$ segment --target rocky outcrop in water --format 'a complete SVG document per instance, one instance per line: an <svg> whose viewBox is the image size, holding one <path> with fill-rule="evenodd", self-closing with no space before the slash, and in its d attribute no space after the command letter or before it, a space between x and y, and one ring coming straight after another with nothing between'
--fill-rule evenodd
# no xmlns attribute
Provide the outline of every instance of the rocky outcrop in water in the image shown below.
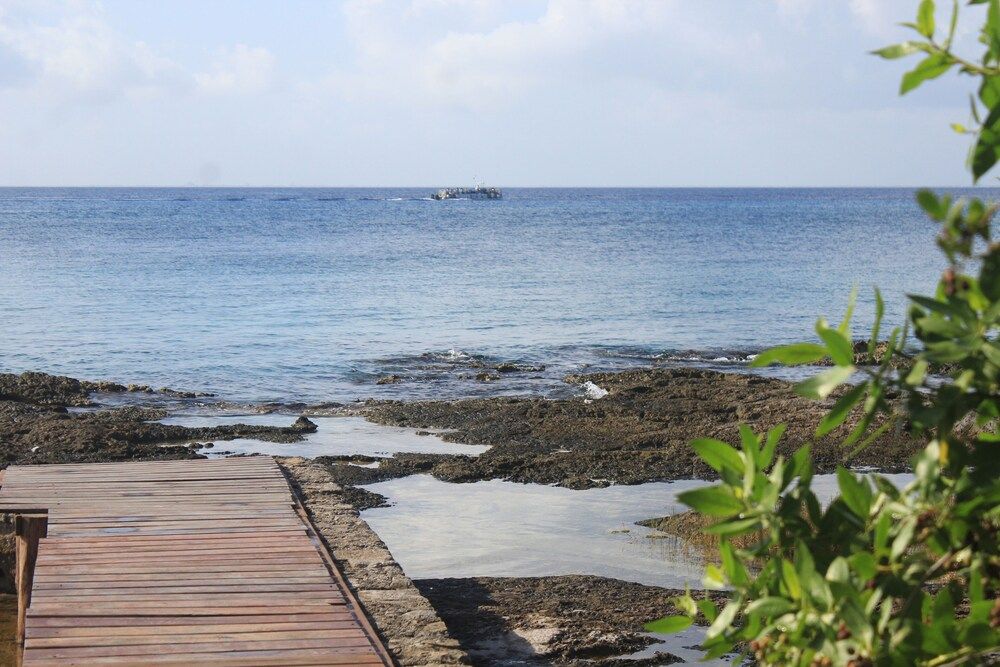
<svg viewBox="0 0 1000 667"><path fill-rule="evenodd" d="M27 372L19 374L0 373L0 400L19 401L43 405L72 406L76 407L92 405L91 393L136 393L159 394L175 398L210 397L214 394L176 390L165 387L155 390L149 386L132 384L126 385L108 381L89 381L37 372Z"/></svg>

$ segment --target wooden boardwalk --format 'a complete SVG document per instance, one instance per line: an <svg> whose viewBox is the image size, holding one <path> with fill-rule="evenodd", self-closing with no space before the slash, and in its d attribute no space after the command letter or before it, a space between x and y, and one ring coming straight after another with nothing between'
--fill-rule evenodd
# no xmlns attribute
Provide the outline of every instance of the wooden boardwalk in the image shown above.
<svg viewBox="0 0 1000 667"><path fill-rule="evenodd" d="M47 536L40 540L25 622L24 667L83 665L352 665L389 664L388 656L294 497L280 469L269 456L210 460L25 466L7 468L0 491L0 511L31 514L47 511Z"/></svg>

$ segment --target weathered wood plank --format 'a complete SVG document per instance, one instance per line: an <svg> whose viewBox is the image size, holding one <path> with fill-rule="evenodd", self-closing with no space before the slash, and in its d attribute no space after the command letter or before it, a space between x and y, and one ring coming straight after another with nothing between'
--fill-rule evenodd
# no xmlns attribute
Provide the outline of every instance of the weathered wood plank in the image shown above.
<svg viewBox="0 0 1000 667"><path fill-rule="evenodd" d="M147 664L276 665L388 664L386 655L331 562L326 559L276 463L268 456L227 459L15 467L6 469L0 489L0 510L47 512L49 537L40 539L29 606L26 612L24 665Z"/></svg>

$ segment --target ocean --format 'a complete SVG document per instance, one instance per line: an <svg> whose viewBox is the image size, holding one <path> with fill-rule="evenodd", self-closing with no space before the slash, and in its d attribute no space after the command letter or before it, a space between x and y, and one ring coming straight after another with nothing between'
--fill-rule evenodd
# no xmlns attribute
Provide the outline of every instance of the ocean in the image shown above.
<svg viewBox="0 0 1000 667"><path fill-rule="evenodd" d="M566 373L684 363L741 371L750 355L772 344L812 338L816 316L839 320L853 284L861 289L854 334L866 338L873 312L872 285L880 285L887 300L887 323L902 323L906 292L929 292L944 263L932 243L936 228L920 213L910 189L505 189L503 201L430 201L432 187L415 189L0 188L0 371L30 370L215 393L228 399L251 401L349 401L367 398L445 398L534 392L557 397L576 390L561 382ZM975 195L997 198L1000 190L977 189Z"/></svg>

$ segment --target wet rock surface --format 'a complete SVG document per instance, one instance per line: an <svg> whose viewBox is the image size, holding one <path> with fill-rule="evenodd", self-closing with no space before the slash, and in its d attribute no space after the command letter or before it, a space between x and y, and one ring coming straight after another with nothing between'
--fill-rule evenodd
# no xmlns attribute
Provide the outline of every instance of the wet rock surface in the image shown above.
<svg viewBox="0 0 1000 667"><path fill-rule="evenodd" d="M664 665L679 661L676 657L663 652L656 658L639 662L619 658L651 645L655 641L643 634L643 624L673 611L669 599L684 592L594 576L571 575L565 576L518 578L485 578L423 579L414 582L442 617L452 635L456 637L476 665L528 664L549 665Z"/></svg>
<svg viewBox="0 0 1000 667"><path fill-rule="evenodd" d="M387 547L359 516L339 484L334 481L327 466L303 458L288 458L279 461L303 499L306 508L325 542L342 569L350 585L397 662L404 667L419 666L469 664L468 658L456 639L452 638L436 611L394 560Z"/></svg>
<svg viewBox="0 0 1000 667"><path fill-rule="evenodd" d="M714 473L699 460L688 444L696 437L712 437L738 443L738 424L747 422L759 432L784 422L789 425L778 451L786 456L813 439L815 428L834 401L817 402L795 395L790 382L744 374L729 374L697 369L646 369L622 372L572 376L567 381L580 384L590 382L609 392L601 399L488 398L453 401L399 402L369 402L363 413L369 420L396 426L450 429L442 436L449 441L493 446L479 457L453 456L434 465L429 472L446 481L465 482L496 478L580 488L691 478L710 478ZM852 461L854 465L868 465L887 472L904 470L920 445L902 432L890 430ZM844 425L812 446L817 472L832 472L848 453L838 445L857 421L850 417Z"/></svg>
<svg viewBox="0 0 1000 667"><path fill-rule="evenodd" d="M67 408L90 404L90 393L114 384L89 382L39 373L25 373L20 375L0 374L0 465L16 464L200 458L199 453L187 447L164 447L163 444L180 444L192 441L221 440L249 437L277 442L294 442L302 438L302 434L316 431L316 424L302 417L290 427L278 427L240 424L199 428L166 425L150 421L163 418L167 413L160 409L133 406L99 410L70 412Z"/></svg>

